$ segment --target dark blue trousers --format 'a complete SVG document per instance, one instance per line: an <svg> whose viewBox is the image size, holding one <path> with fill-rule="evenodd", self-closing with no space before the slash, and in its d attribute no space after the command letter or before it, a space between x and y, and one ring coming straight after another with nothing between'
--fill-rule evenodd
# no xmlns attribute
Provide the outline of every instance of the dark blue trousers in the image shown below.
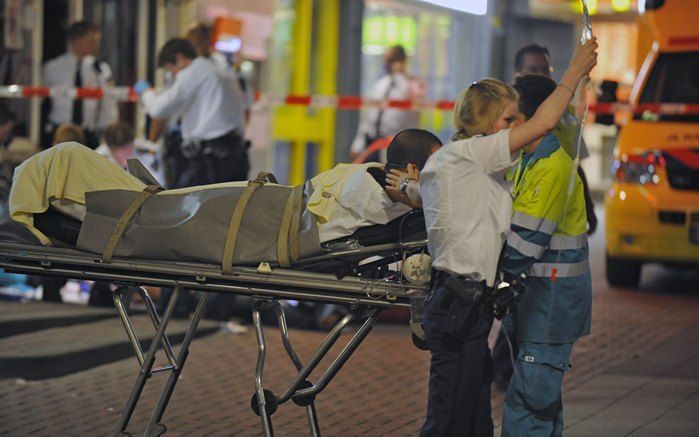
<svg viewBox="0 0 699 437"><path fill-rule="evenodd" d="M433 290L425 304L423 322L427 343L431 353L431 359L427 415L420 437L472 436L477 437L493 435L493 424L491 414L490 388L493 371L487 340L493 319L484 313L481 305L469 306L460 301L459 298L442 287L437 285ZM450 309L452 314L456 313L463 317L460 332L454 332L453 325L449 320Z"/></svg>

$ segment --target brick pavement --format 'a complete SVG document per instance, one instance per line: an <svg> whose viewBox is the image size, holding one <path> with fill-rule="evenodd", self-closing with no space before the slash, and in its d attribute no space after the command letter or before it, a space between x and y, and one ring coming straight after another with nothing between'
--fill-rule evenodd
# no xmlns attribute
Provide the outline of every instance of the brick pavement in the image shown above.
<svg viewBox="0 0 699 437"><path fill-rule="evenodd" d="M699 404L699 296L695 293L699 274L653 267L645 269L641 289L637 291L609 289L604 280L601 235L596 235L592 246L594 287L593 312L593 333L579 342L574 350L573 367L567 375L564 390L568 436L653 435L689 435L699 428L699 420L694 412ZM375 329L317 401L320 428L328 436L378 435L393 436L416 435L424 417L429 355L412 347L407 326L383 325ZM137 372L135 359L127 359L64 377L38 381L0 380L0 434L9 436L40 435L105 435L112 431ZM164 419L169 429L168 436L193 435L260 435L259 419L251 411L249 405L256 354L254 333L240 335L217 334L194 341L191 355ZM266 386L280 391L293 375L292 366L284 354L276 328L267 329L268 357L265 373ZM273 415L276 436L308 435L304 410L287 402ZM136 432L144 428L164 377L156 374L146 389L130 429ZM320 333L292 330L291 335L301 359L307 358L324 336ZM499 422L501 415L501 395L494 395L494 419Z"/></svg>
<svg viewBox="0 0 699 437"><path fill-rule="evenodd" d="M113 309L91 307L87 308L83 305L64 304L45 302L33 302L29 305L16 301L3 301L0 307L0 338L16 335L59 326L67 326L78 323L84 323L118 317Z"/></svg>
<svg viewBox="0 0 699 437"><path fill-rule="evenodd" d="M15 316L26 311L27 322L42 320L38 326L53 323L54 327L50 329L41 329L0 338L0 378L17 377L31 379L40 379L61 376L124 358L133 355L133 349L126 335L120 318L116 317L104 318L104 309L84 308L83 323L75 322L82 318L68 312L67 319L73 323L65 327L66 319L61 316L64 312L58 311L55 320L44 320L45 303L31 303L23 306L7 305L15 308ZM143 348L147 350L150 340L154 336L155 330L148 315L141 312L132 316L132 323ZM187 321L174 319L168 326L167 332L172 343L177 344L183 340L188 325ZM202 319L197 331L198 337L218 331L218 323ZM11 330L17 325L13 323L7 323ZM3 315L2 320L7 322L7 315ZM115 314L117 312L113 309L107 313ZM26 327L31 323L19 323ZM95 315L102 319L95 321ZM35 308L39 307L39 315ZM73 307L72 312L78 312Z"/></svg>
<svg viewBox="0 0 699 437"><path fill-rule="evenodd" d="M414 348L405 327L380 326L366 340L328 388L318 397L317 406L321 429L328 435L414 435L420 426L425 405L427 354ZM0 380L0 426L6 435L47 435L49 431L70 435L103 435L111 432L137 372L135 360L124 360L61 378L39 381ZM194 342L189 360L163 422L172 430L166 435L255 435L260 433L259 418L252 413L249 406L256 353L254 334L250 332L242 335L217 334ZM281 346L276 329L268 329L268 357L264 379L271 388L280 391L293 375L292 367ZM307 425L304 410L290 402L281 406L274 417L276 435L307 435ZM154 404L158 394L156 388L165 380L160 374L152 377L153 387L147 386L130 430L144 430L149 413L145 406ZM292 331L292 339L300 339L297 352L302 358L310 356L316 344L325 336L321 333ZM350 334L343 334L341 341L346 341Z"/></svg>

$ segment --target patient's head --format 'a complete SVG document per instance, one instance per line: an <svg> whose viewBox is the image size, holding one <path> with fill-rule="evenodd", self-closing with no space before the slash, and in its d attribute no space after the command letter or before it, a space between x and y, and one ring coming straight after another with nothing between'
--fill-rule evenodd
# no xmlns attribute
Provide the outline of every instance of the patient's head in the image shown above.
<svg viewBox="0 0 699 437"><path fill-rule="evenodd" d="M442 146L440 139L433 134L425 130L419 129L405 129L396 134L387 149L387 166L402 169L406 169L411 165L415 166L418 171L422 170L428 158Z"/></svg>

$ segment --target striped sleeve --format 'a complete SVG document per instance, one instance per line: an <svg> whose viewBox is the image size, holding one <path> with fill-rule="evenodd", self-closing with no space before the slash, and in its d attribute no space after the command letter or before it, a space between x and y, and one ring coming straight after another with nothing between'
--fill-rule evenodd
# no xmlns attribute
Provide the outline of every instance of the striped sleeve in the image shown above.
<svg viewBox="0 0 699 437"><path fill-rule="evenodd" d="M562 213L565 206L561 191L556 185L544 180L540 180L530 189L523 192L515 199L513 206L514 213L511 222L511 227L504 250L504 256L502 262L502 269L507 275L517 276L526 271L543 256L548 247L562 217Z"/></svg>

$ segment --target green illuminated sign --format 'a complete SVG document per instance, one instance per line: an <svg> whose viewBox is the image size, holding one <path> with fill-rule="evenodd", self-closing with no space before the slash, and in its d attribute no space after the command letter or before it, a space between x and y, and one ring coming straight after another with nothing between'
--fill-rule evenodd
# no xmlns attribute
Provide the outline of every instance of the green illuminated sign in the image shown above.
<svg viewBox="0 0 699 437"><path fill-rule="evenodd" d="M369 16L365 18L363 24L363 44L367 45L387 47L399 44L403 46L407 51L412 52L416 42L416 23L414 18L408 16L382 15Z"/></svg>

